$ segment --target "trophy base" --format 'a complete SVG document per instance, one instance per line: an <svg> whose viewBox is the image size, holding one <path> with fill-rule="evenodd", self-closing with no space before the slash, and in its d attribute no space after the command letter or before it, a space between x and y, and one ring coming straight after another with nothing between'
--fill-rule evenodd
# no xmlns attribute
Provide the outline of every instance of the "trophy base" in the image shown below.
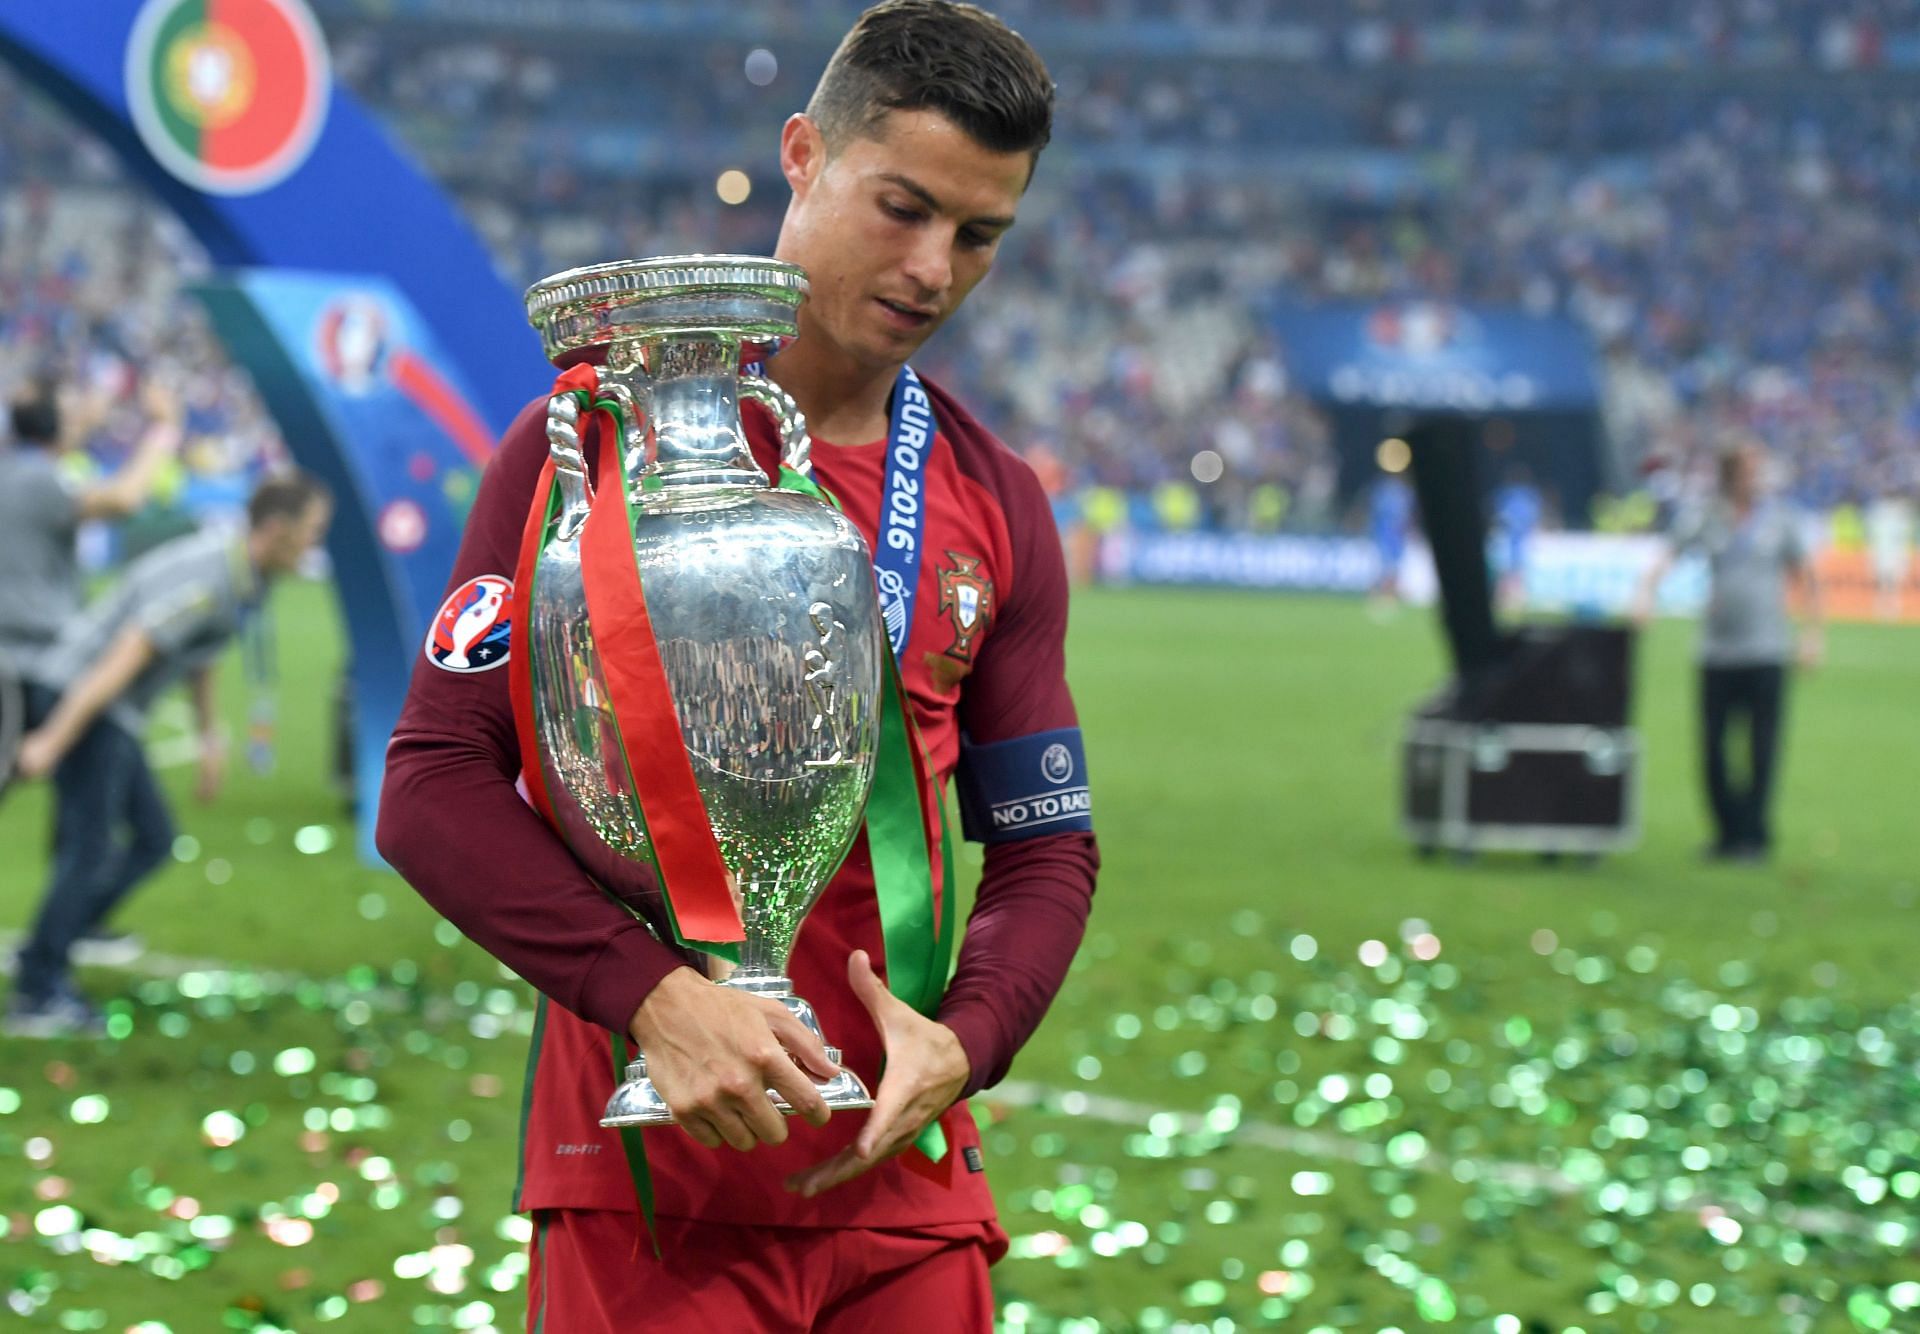
<svg viewBox="0 0 1920 1334"><path fill-rule="evenodd" d="M614 1090L599 1124L609 1128L673 1125L675 1116L646 1074L646 1058L643 1052L627 1065L622 1083ZM833 1079L814 1083L830 1112L872 1108L873 1099L857 1074L843 1066ZM818 1021L810 1003L788 991L770 996L782 1002L816 1036L822 1035ZM784 1115L796 1114L784 1096L769 1088L766 1093L773 1106ZM825 1043L827 1056L838 1065L842 1060L841 1049ZM741 988L768 995L764 978Z"/></svg>

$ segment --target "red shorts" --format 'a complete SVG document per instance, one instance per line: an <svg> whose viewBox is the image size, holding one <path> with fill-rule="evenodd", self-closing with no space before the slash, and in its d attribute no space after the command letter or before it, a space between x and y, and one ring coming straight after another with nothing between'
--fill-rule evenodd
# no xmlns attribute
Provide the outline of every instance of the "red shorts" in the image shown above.
<svg viewBox="0 0 1920 1334"><path fill-rule="evenodd" d="M531 1334L630 1334L634 1331L735 1330L766 1334L877 1334L918 1329L931 1334L992 1334L995 1311L987 1267L1005 1251L1007 1238L995 1223L983 1222L908 1229L817 1229L747 1226L662 1218L656 1221L662 1259L641 1241L638 1215L604 1210L536 1210L527 1326Z"/></svg>

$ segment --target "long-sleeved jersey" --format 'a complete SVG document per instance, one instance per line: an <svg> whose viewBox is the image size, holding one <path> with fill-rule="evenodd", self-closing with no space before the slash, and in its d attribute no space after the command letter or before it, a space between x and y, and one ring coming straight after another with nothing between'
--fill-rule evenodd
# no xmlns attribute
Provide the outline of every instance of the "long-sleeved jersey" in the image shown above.
<svg viewBox="0 0 1920 1334"><path fill-rule="evenodd" d="M901 666L911 706L941 783L959 771L971 832L987 841L982 882L938 1017L955 1031L972 1066L967 1095L1000 1079L1057 992L1085 928L1098 862L1076 747L1040 744L1078 726L1063 667L1068 586L1049 504L1030 468L931 385L937 430L925 471L926 519L910 636ZM618 1134L597 1125L614 1081L613 1040L662 976L688 960L607 896L644 902L651 877L608 852L577 859L516 790L521 769L504 657L454 670L430 636L389 750L378 835L380 850L443 915L545 994L530 1064L519 1208L636 1208ZM675 1127L644 1132L661 1215L763 1225L905 1227L991 1218L977 1131L963 1102L942 1118L951 1151L936 1165L910 1153L809 1201L784 1191L783 1178L850 1145L865 1114L839 1113L821 1130L794 1119L788 1142L748 1152L705 1149ZM878 1032L846 980L849 953L864 948L884 974L885 956L864 833L804 923L787 971L852 1069L877 1089L882 1051ZM485 474L450 582L450 600L477 580L507 585L545 452L544 397L519 415ZM814 443L814 472L871 544L877 537L887 446ZM757 407L745 415L755 456L771 476L778 472L778 438Z"/></svg>

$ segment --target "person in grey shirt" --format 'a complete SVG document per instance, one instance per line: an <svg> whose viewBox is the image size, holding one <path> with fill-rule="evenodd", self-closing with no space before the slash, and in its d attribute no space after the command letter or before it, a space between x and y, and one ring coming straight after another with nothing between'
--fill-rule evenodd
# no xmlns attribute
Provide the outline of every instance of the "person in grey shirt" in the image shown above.
<svg viewBox="0 0 1920 1334"><path fill-rule="evenodd" d="M14 996L3 1026L12 1035L35 1037L97 1034L103 1030L96 1010L71 987L71 947L167 857L174 839L171 815L143 754L140 738L150 707L162 690L188 678L201 732L200 797L209 800L219 785L224 754L214 719L212 667L277 576L293 571L322 535L331 517L331 501L322 483L293 472L264 480L251 496L244 533L199 532L158 546L129 565L121 581L89 606L27 670L27 733L20 745L16 768L25 779L52 775L56 802L53 866L34 925L18 957Z"/></svg>
<svg viewBox="0 0 1920 1334"><path fill-rule="evenodd" d="M0 449L0 671L24 672L34 658L52 643L83 602L75 539L80 524L87 520L124 518L145 504L161 467L176 455L182 440L182 408L176 395L158 380L149 380L143 388L142 409L150 421L127 461L107 479L82 483L68 475L62 459L83 443L105 414L99 402L81 402L45 383L11 405L12 443Z"/></svg>
<svg viewBox="0 0 1920 1334"><path fill-rule="evenodd" d="M1761 492L1764 455L1757 445L1743 442L1719 458L1716 493L1709 504L1679 518L1671 529L1669 549L1646 571L1636 603L1636 620L1649 620L1658 586L1678 556L1697 551L1707 560L1709 582L1700 640L1703 766L1716 835L1707 855L1720 859L1764 861L1771 849L1770 803L1790 663L1815 667L1824 653L1819 584L1791 509ZM1736 722L1744 722L1748 744L1744 776L1736 782L1728 762L1728 736ZM1789 608L1789 582L1800 582L1806 622L1797 637Z"/></svg>

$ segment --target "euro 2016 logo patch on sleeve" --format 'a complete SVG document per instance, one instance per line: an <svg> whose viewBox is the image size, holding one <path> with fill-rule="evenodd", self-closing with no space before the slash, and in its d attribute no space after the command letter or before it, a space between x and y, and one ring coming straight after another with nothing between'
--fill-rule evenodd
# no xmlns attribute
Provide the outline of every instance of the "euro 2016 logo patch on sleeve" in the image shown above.
<svg viewBox="0 0 1920 1334"><path fill-rule="evenodd" d="M511 582L503 577L490 575L472 578L455 589L443 603L433 621L424 647L427 658L444 670L462 675L495 669L508 661L514 591Z"/></svg>

